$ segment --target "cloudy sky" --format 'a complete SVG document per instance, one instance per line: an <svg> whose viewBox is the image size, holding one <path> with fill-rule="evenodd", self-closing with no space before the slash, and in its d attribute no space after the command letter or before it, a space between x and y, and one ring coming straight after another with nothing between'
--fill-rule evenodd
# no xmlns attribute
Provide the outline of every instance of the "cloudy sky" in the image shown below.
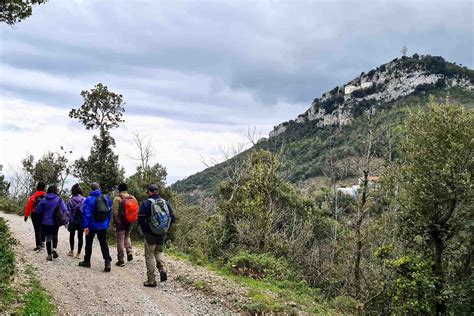
<svg viewBox="0 0 474 316"><path fill-rule="evenodd" d="M153 162L160 162L167 168L169 184L205 168L201 160L221 159L220 148L245 142L248 129L255 129L265 137L277 123L294 118L308 108L312 100L324 92L400 55L402 46L408 47L409 53L440 55L449 60L473 68L474 26L473 21L474 11L472 1L374 1L265 1L261 0L241 1L50 0L45 4L34 8L32 17L14 26L0 25L0 161L6 174L28 154L39 157L50 150L55 151L62 145L73 152L71 159L88 155L93 133L67 117L68 110L82 105L80 91L90 89L99 82L108 86L110 90L122 94L126 105L125 124L111 132L117 141L116 150L128 176L134 171L136 151L133 145L133 132L152 138L157 154Z"/></svg>

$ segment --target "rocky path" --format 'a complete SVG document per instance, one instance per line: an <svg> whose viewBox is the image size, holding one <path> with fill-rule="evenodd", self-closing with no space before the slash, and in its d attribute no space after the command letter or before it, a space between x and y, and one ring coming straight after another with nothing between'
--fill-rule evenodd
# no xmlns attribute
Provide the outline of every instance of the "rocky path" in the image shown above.
<svg viewBox="0 0 474 316"><path fill-rule="evenodd" d="M51 296L54 304L59 314L173 314L231 314L237 311L231 307L233 302L243 299L246 289L230 283L224 279L200 267L194 267L187 263L166 258L169 275L169 281L159 284L157 288L147 288L142 285L145 278L145 265L142 248L137 247L134 251L134 260L122 268L112 265L112 271L108 273L103 273L103 261L97 239L95 240L90 269L78 267L79 260L66 255L69 249L68 240L69 234L64 227L60 227L58 248L59 258L50 262L46 261L46 251L36 252L32 251L34 244L33 228L30 219L26 224L21 216L6 214L0 212L0 216L7 220L13 235L19 241L15 248L17 259L17 264L30 264L36 271L36 275ZM196 284L204 287L208 290L207 294L194 288ZM112 245L110 249L112 258L116 258L116 250Z"/></svg>

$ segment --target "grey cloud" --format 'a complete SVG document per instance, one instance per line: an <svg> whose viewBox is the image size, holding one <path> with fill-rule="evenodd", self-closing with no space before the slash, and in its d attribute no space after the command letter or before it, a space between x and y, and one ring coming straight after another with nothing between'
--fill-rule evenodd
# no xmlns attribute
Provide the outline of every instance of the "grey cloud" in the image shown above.
<svg viewBox="0 0 474 316"><path fill-rule="evenodd" d="M1 124L0 125L0 130L3 131L9 131L18 132L26 129L22 128L14 124L10 123L3 123Z"/></svg>
<svg viewBox="0 0 474 316"><path fill-rule="evenodd" d="M439 55L472 68L473 58L472 4L468 1L366 1L363 6L357 1L332 2L326 1L256 2L252 1L224 2L119 1L116 6L106 2L85 2L81 3L51 1L37 9L32 17L12 29L2 26L1 62L16 68L31 69L84 81L92 85L77 87L77 94L46 92L24 87L14 87L3 84L5 93L60 106L80 103L79 92L100 81L114 86L124 97L132 114L146 110L150 114L178 120L232 125L273 108L278 102L309 103L323 92L397 56L402 46L406 45L412 53ZM292 117L299 115L300 107L296 106ZM175 84L167 85L159 81L169 80Z"/></svg>

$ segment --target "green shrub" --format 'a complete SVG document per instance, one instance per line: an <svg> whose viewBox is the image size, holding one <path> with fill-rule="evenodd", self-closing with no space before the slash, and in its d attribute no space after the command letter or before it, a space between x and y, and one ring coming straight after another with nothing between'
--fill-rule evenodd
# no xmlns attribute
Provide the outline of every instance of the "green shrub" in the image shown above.
<svg viewBox="0 0 474 316"><path fill-rule="evenodd" d="M15 258L12 246L16 241L11 236L7 225L5 220L0 217L0 283L0 303L0 310L5 310L4 305L10 291L10 286L11 280L13 276L15 268L14 264L15 262Z"/></svg>
<svg viewBox="0 0 474 316"><path fill-rule="evenodd" d="M240 275L251 277L255 279L271 278L277 280L282 280L291 279L294 277L294 273L287 263L282 259L276 258L269 254L252 254L244 251L239 253L237 256L232 257L227 265L232 269L233 273Z"/></svg>
<svg viewBox="0 0 474 316"><path fill-rule="evenodd" d="M331 301L330 306L340 312L345 313L355 314L357 311L359 303L357 300L349 296L337 296Z"/></svg>
<svg viewBox="0 0 474 316"><path fill-rule="evenodd" d="M23 208L20 206L21 200L19 204L19 202L12 199L4 196L0 196L0 211L2 211L6 213L13 214L22 215L23 213Z"/></svg>

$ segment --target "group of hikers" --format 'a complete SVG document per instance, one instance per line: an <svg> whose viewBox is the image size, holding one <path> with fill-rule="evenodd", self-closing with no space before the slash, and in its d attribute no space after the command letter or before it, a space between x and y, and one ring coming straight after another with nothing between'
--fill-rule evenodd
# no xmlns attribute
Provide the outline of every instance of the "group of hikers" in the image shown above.
<svg viewBox="0 0 474 316"><path fill-rule="evenodd" d="M175 219L172 208L168 202L160 197L158 185L154 184L149 184L147 192L149 198L139 204L135 197L127 192L128 188L126 183L119 184L117 188L118 194L114 196L113 201L101 192L99 184L93 182L90 186L91 191L89 197L84 197L82 187L78 184L74 184L71 189L71 198L66 202L60 197L58 187L54 185L48 185L47 191L45 182L38 182L35 193L28 200L24 213L25 223L30 216L34 229L36 246L33 250L38 252L46 247L48 261L58 258L58 234L60 226L65 226L70 233L69 239L70 249L67 255L73 257L80 258L85 234L85 255L78 265L90 269L93 242L96 235L99 241L104 263L104 272L110 272L112 259L110 255L107 239L107 231L112 220L115 228L117 248L117 266L125 267L125 254L127 262L133 260L131 234L134 223L138 222L145 238L144 247L147 272L147 279L143 285L149 287L156 287L155 266L158 270L161 283L166 281L167 277L163 257L163 248L169 228ZM74 254L76 233L77 231L77 250Z"/></svg>

